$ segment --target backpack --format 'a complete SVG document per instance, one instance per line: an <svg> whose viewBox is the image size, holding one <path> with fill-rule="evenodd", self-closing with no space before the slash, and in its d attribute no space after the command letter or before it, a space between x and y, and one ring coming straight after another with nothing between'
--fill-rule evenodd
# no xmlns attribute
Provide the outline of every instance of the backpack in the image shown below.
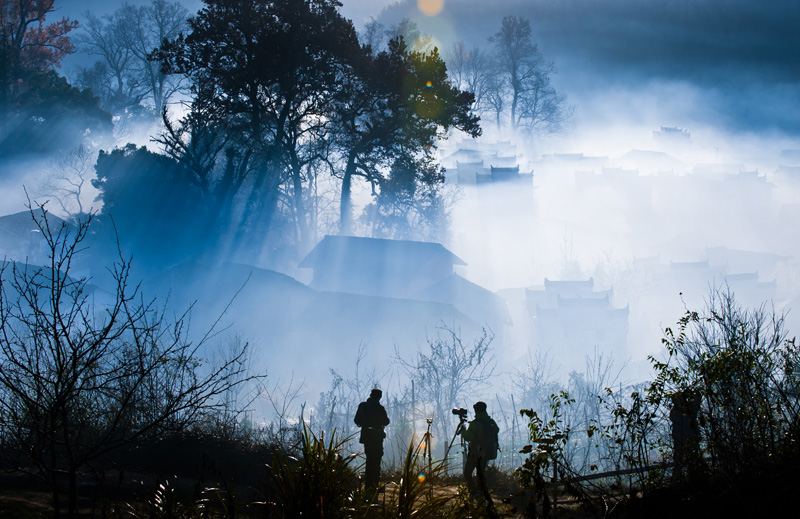
<svg viewBox="0 0 800 519"><path fill-rule="evenodd" d="M482 456L488 461L496 459L499 448L498 436L496 423L491 419L487 421L481 420L483 426L481 432L480 444Z"/></svg>

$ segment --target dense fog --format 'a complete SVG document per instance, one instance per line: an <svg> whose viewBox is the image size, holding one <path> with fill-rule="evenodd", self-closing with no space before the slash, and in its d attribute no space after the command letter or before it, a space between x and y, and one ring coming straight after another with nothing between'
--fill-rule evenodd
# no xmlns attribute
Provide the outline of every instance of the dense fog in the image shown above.
<svg viewBox="0 0 800 519"><path fill-rule="evenodd" d="M452 128L432 154L445 169L441 195L450 226L380 234L365 221L376 187L363 181L353 184L354 236L339 236L339 197L333 177L314 177L314 227L295 249L280 248L282 230L248 223L249 200L230 211L242 223L225 229L211 248L200 225L190 218L207 197L179 190L178 175L166 166L118 166L126 156L158 161L125 145L132 143L163 154L161 119L114 119L114 132L90 140L91 158L44 150L4 155L0 164L0 214L11 215L25 211L26 195L68 221L69 213L109 212L114 171L123 176L114 185L116 211L149 216L115 222L124 255L130 255L143 292L178 314L193 304L191 326L199 336L213 327L214 345L238 341L252 344L252 368L269 374L264 394L250 404L255 417L286 420L332 410L329 400L346 386L365 399L371 385L379 384L390 402L408 391L409 367L437 336L473 345L488 339L497 362L493 374L457 396L460 407L482 397L497 409L536 359L547 358L553 379L567 380L571 371L583 373L592 362L614 363L605 382L622 386L651 378L648 355L660 356L664 327L673 326L686 310L699 310L712 287L729 287L740 304L785 311L790 335L799 330L800 274L800 106L798 102L800 35L795 29L800 7L786 0L762 6L743 0L694 2L469 0L379 2L344 0L342 10L361 34L370 18L389 30L408 18L449 65L456 41L488 51L505 15L530 19L532 40L545 60L554 65L550 78L568 116L555 132L512 131L504 118L499 126L490 110L481 114L482 136L476 139ZM24 223L6 217L1 251L8 260L42 262L44 253ZM109 293L102 261L114 256L99 245L112 236L107 221L81 266L97 286L98 300ZM56 14L80 21L72 35L82 34L88 8L98 17L112 14L121 3L61 1ZM49 171L77 170L85 183L69 207L57 201ZM71 81L95 59L82 44L57 71ZM191 90L185 89L168 105L174 121L187 112ZM123 177L150 168L145 186L130 187ZM147 205L125 206L125 194L139 188ZM176 183L157 197L146 193L155 180ZM102 192L90 182L108 173ZM179 233L157 222L185 223ZM201 2L186 2L190 15L202 8ZM401 244L381 243L397 237Z"/></svg>

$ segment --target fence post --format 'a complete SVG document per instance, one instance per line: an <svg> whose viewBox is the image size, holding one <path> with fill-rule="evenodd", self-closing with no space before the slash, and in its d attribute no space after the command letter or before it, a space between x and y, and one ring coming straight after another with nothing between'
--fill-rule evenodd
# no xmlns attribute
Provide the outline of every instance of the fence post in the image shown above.
<svg viewBox="0 0 800 519"><path fill-rule="evenodd" d="M553 504L553 510L554 516L557 511L558 501L558 463L554 460L554 479Z"/></svg>

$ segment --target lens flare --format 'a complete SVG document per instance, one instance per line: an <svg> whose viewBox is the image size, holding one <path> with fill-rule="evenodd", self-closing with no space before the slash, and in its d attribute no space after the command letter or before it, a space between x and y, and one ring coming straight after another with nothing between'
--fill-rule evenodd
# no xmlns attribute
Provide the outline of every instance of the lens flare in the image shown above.
<svg viewBox="0 0 800 519"><path fill-rule="evenodd" d="M441 102L432 91L425 90L416 104L416 112L420 117L433 119L439 116L442 110L442 104Z"/></svg>
<svg viewBox="0 0 800 519"><path fill-rule="evenodd" d="M424 483L426 479L426 475L423 473L419 473L421 474L418 474L417 478L420 483Z"/></svg>
<svg viewBox="0 0 800 519"><path fill-rule="evenodd" d="M432 89L432 81L428 80L426 83L426 88L430 89L431 87Z"/></svg>
<svg viewBox="0 0 800 519"><path fill-rule="evenodd" d="M435 48L442 48L440 41L435 38L431 35L423 34L412 42L410 46L413 51L418 52L427 53L431 52Z"/></svg>
<svg viewBox="0 0 800 519"><path fill-rule="evenodd" d="M442 11L444 4L444 0L417 0L419 10L424 14L428 16L434 16L438 14Z"/></svg>

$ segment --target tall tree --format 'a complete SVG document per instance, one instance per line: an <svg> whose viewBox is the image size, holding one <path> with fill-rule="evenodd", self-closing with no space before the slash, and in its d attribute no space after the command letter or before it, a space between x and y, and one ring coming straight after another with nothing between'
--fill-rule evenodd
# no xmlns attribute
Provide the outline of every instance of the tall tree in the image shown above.
<svg viewBox="0 0 800 519"><path fill-rule="evenodd" d="M370 48L373 54L374 54L380 51L384 42L386 34L385 27L378 21L371 17L369 21L365 25L361 33L359 33L359 38L362 44Z"/></svg>
<svg viewBox="0 0 800 519"><path fill-rule="evenodd" d="M385 30L386 39L393 40L402 37L408 46L413 48L418 40L421 38L421 33L417 24L408 18L403 18L400 22Z"/></svg>
<svg viewBox="0 0 800 519"><path fill-rule="evenodd" d="M516 129L519 123L518 110L521 98L529 88L529 83L534 80L542 58L536 45L532 43L530 22L526 19L516 16L507 16L503 18L501 28L490 40L494 44L499 60L498 65L511 91L510 111L512 128Z"/></svg>
<svg viewBox="0 0 800 519"><path fill-rule="evenodd" d="M353 25L338 13L339 3L334 0L205 0L206 5L190 23L191 33L165 46L160 54L168 71L189 76L195 96L188 116L180 123L183 128L192 127L192 140L199 134L194 129L204 126L218 153L223 173L214 178L208 176L214 169L202 172L204 184L223 190L228 204L245 185L250 191L244 196L245 212L260 206L261 218L271 219L282 200L287 200L298 243L309 243L311 236L305 205L306 183L313 169L326 158L326 146L333 130L330 120L335 98L348 72L347 57L360 49ZM189 146L188 134L172 126L163 140L175 154L184 155Z"/></svg>
<svg viewBox="0 0 800 519"><path fill-rule="evenodd" d="M89 66L80 68L77 78L77 84L84 88L90 88L100 99L103 108L115 114L120 114L138 106L144 98L145 92L140 80L136 76L133 69L133 52L125 43L125 22L123 10L132 7L127 5L112 14L99 18L90 12L86 12L86 20L81 32L76 39L83 49L93 55L99 56L100 60Z"/></svg>
<svg viewBox="0 0 800 519"><path fill-rule="evenodd" d="M130 8L126 12L126 21L125 42L135 58L137 72L149 95L152 109L158 114L162 113L171 97L178 89L180 85L175 76L170 77L162 72L160 63L150 57L164 41L174 39L188 27L189 12L178 2L169 2L165 0L154 0L148 5Z"/></svg>
<svg viewBox="0 0 800 519"><path fill-rule="evenodd" d="M365 209L363 217L365 223L371 227L372 237L442 242L447 236L449 220L449 201L443 188L444 177L442 168L428 156L416 160L405 155L394 161L388 173L379 179L379 189L374 198L374 202Z"/></svg>
<svg viewBox="0 0 800 519"><path fill-rule="evenodd" d="M404 164L398 171L408 171L408 165L424 159L430 159L438 138L444 137L450 129L456 128L474 136L480 135L479 119L470 113L473 96L454 87L448 80L446 67L435 49L430 52L408 51L402 36L389 41L388 49L374 56L363 52L354 63L352 76L346 79L348 87L343 90L338 108L334 115L339 129L337 143L344 157L344 170L342 180L340 203L340 231L344 234L352 233L352 210L351 189L355 177L361 177L370 184L374 194L387 184L385 175L398 160ZM444 178L440 175L414 175L414 181L434 185L442 182ZM429 167L415 168L419 171L430 171Z"/></svg>

